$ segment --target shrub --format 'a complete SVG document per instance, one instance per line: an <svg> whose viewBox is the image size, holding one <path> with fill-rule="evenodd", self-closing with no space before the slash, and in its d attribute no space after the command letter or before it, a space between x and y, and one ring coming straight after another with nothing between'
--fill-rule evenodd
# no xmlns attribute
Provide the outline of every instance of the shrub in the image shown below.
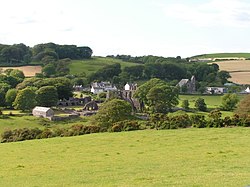
<svg viewBox="0 0 250 187"><path fill-rule="evenodd" d="M196 110L203 111L207 111L207 106L203 98L198 98L195 102L195 107L198 109Z"/></svg>
<svg viewBox="0 0 250 187"><path fill-rule="evenodd" d="M40 138L50 138L55 137L55 135L52 130L51 130L47 128L43 130L39 137Z"/></svg>
<svg viewBox="0 0 250 187"><path fill-rule="evenodd" d="M203 115L199 115L199 114L197 115L191 115L190 117L192 125L192 126L198 128L202 128L206 127L207 121L205 120L205 116Z"/></svg>
<svg viewBox="0 0 250 187"><path fill-rule="evenodd" d="M130 120L125 120L123 121L117 122L113 124L110 130L112 132L130 131L136 130L140 130L140 124L139 126L138 121L133 121L135 120L129 121Z"/></svg>
<svg viewBox="0 0 250 187"><path fill-rule="evenodd" d="M222 114L219 110L214 110L210 112L208 116L209 116L210 119L207 124L209 128L210 127L223 127L223 123L221 118Z"/></svg>
<svg viewBox="0 0 250 187"><path fill-rule="evenodd" d="M181 105L184 109L188 110L189 108L189 101L187 100L183 100L182 103L182 105Z"/></svg>
<svg viewBox="0 0 250 187"><path fill-rule="evenodd" d="M182 115L180 115L171 117L170 120L170 126L171 130L173 128L186 128L191 126L191 124L192 124L190 119L188 115L186 114Z"/></svg>

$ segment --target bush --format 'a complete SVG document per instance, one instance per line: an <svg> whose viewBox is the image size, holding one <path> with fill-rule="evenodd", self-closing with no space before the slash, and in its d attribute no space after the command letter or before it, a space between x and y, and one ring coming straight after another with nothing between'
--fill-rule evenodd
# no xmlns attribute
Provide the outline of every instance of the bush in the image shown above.
<svg viewBox="0 0 250 187"><path fill-rule="evenodd" d="M203 128L206 127L207 121L205 120L205 116L203 115L192 115L190 116L191 122L193 127L199 128Z"/></svg>
<svg viewBox="0 0 250 187"><path fill-rule="evenodd" d="M140 124L139 126L138 121L131 120L133 121L128 120L124 120L124 121L117 122L113 124L110 130L112 132L130 131L136 130L140 130Z"/></svg>
<svg viewBox="0 0 250 187"><path fill-rule="evenodd" d="M203 112L207 111L207 106L203 98L198 98L195 102L195 108L196 106L197 110L201 111L205 111Z"/></svg>
<svg viewBox="0 0 250 187"><path fill-rule="evenodd" d="M81 135L93 133L97 133L100 132L100 127L98 126L93 125L89 126L79 125L74 125L72 126L71 126L69 130L72 133L67 134L70 135L74 136L79 135Z"/></svg>

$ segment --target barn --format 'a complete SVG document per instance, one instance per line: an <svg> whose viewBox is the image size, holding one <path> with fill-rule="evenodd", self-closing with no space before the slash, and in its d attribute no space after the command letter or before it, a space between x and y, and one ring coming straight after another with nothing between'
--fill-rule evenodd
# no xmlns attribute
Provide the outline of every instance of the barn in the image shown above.
<svg viewBox="0 0 250 187"><path fill-rule="evenodd" d="M32 111L33 116L40 117L48 118L49 117L53 117L54 115L54 111L50 108L45 107L41 107L37 106L38 107L35 107Z"/></svg>

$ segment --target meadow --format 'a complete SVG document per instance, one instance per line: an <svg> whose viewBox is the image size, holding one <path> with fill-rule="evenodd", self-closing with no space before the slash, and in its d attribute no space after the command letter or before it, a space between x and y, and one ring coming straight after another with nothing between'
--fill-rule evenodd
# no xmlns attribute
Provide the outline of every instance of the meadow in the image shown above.
<svg viewBox="0 0 250 187"><path fill-rule="evenodd" d="M72 60L72 61L69 65L70 70L70 74L76 75L77 74L86 73L84 74L88 75L95 72L100 69L107 65L111 65L117 63L121 64L121 68L133 66L137 65L139 64L129 62L125 62L121 60L117 59L102 57L93 57L93 58L85 60Z"/></svg>
<svg viewBox="0 0 250 187"><path fill-rule="evenodd" d="M206 54L194 56L192 58L198 57L199 58L228 58L232 57L245 58L250 58L250 53L212 53L210 54Z"/></svg>
<svg viewBox="0 0 250 187"><path fill-rule="evenodd" d="M246 186L250 184L250 151L249 147L250 141L249 136L250 128L191 129L168 130L164 131L149 130L117 133L102 133L63 138L55 138L12 143L0 144L1 169L0 172L0 186L92 186L206 186Z"/></svg>
<svg viewBox="0 0 250 187"><path fill-rule="evenodd" d="M1 67L0 69L4 70L3 71L7 69L17 69L23 71L23 72L26 77L30 77L35 76L36 73L41 73L42 68L39 64L39 66L28 66L12 67Z"/></svg>
<svg viewBox="0 0 250 187"><path fill-rule="evenodd" d="M232 78L228 79L231 81L240 84L250 84L250 60L246 60L244 61L240 60L238 61L219 61L215 63L219 65L220 70L224 70L229 72Z"/></svg>

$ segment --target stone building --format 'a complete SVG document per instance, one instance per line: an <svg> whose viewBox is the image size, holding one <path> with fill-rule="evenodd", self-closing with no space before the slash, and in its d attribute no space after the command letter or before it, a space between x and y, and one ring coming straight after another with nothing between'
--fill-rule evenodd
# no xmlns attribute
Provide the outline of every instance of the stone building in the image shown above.
<svg viewBox="0 0 250 187"><path fill-rule="evenodd" d="M36 106L32 111L33 116L40 117L49 118L54 116L54 112L51 108L43 107Z"/></svg>
<svg viewBox="0 0 250 187"><path fill-rule="evenodd" d="M175 86L179 86L180 88L180 92L193 93L197 92L196 91L196 81L194 76L192 76L190 80L188 79L183 79Z"/></svg>

